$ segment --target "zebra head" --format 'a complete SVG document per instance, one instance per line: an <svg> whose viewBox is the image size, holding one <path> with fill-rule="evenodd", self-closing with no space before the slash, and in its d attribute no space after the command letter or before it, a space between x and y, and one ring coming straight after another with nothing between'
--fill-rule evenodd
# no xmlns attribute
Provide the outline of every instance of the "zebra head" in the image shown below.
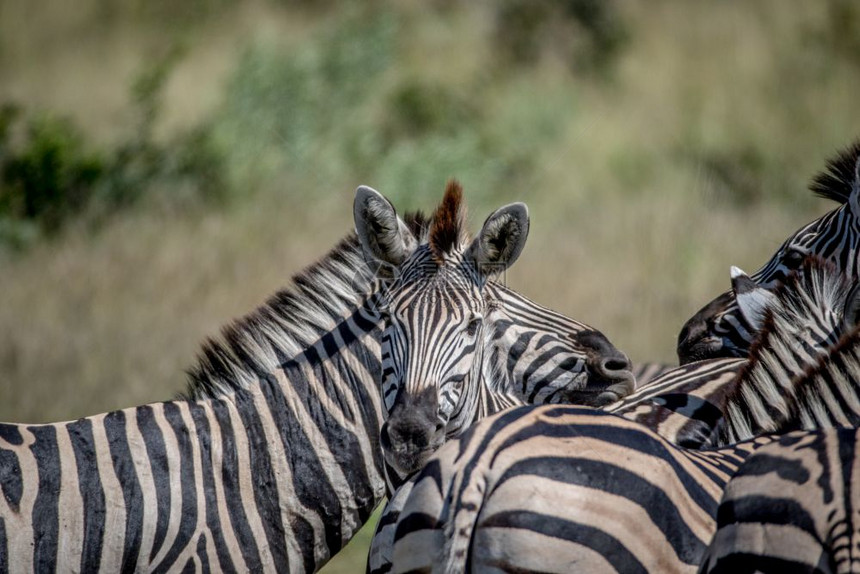
<svg viewBox="0 0 860 574"><path fill-rule="evenodd" d="M370 265L381 269L384 277L382 355L383 372L382 389L387 419L381 431L380 441L387 463L403 476L417 469L448 438L458 435L477 418L511 404L523 404L529 396L547 400L554 393L533 391L543 377L557 377L586 396L621 397L633 390L628 360L599 332L569 319L567 324L552 318L557 315L489 280L503 272L520 256L530 228L527 207L520 202L505 206L490 214L474 241L466 233L461 188L452 182L428 224L412 229L400 220L390 202L371 188L358 188L355 203L356 231ZM523 359L542 357L532 370L509 366L512 354ZM491 386L487 381L497 377L514 385L535 374L530 387ZM531 325L516 318L531 310L543 310L543 316L533 316ZM589 368L600 383L588 389ZM517 330L530 329L532 337L518 337ZM546 333L555 329L567 332Z"/></svg>
<svg viewBox="0 0 860 574"><path fill-rule="evenodd" d="M771 291L784 282L788 275L799 268L807 256L816 256L834 264L837 270L853 281L860 279L860 140L850 148L828 162L826 170L815 177L810 187L818 195L839 202L840 206L799 229L784 242L767 263L750 277L758 287ZM757 332L756 326L750 322L739 305L737 294L734 290L722 294L706 305L685 323L678 337L677 352L681 364L703 359L721 357L746 357Z"/></svg>

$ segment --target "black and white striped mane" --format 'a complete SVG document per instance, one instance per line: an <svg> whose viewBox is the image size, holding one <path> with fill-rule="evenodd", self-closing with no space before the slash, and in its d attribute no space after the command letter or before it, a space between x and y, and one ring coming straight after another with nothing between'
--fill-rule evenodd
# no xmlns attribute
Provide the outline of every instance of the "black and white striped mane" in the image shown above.
<svg viewBox="0 0 860 574"><path fill-rule="evenodd" d="M798 369L800 374L817 365L844 336L844 311L855 292L850 281L841 274L831 263L816 257L808 257L798 271L793 272L775 292L776 298L766 312L762 329L752 344L748 361L740 370L730 391L726 394L722 408L725 418L719 432L725 437L726 429L733 429L744 436L755 434L750 416L761 420L783 420L791 403L795 400L793 381L778 382L778 377L788 369ZM814 332L809 330L811 325L815 326ZM801 335L810 337L802 340Z"/></svg>
<svg viewBox="0 0 860 574"><path fill-rule="evenodd" d="M290 285L274 294L260 307L224 328L219 339L206 338L198 355L196 365L188 371L189 383L183 396L190 399L211 398L246 388L316 342L345 318L357 310L371 292L373 278L368 271L357 237L352 231L324 257L293 277ZM405 213L404 222L420 243L427 243L429 223L421 212Z"/></svg>
<svg viewBox="0 0 860 574"><path fill-rule="evenodd" d="M860 139L829 160L824 171L815 176L810 184L810 189L818 196L844 204L848 202L855 185L857 175L855 171L860 153Z"/></svg>

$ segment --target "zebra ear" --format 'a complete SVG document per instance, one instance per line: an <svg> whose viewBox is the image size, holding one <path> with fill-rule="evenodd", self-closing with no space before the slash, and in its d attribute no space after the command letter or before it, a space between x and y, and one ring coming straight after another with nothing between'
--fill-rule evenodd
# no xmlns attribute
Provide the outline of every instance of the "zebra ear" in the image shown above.
<svg viewBox="0 0 860 574"><path fill-rule="evenodd" d="M776 300L776 296L771 292L755 283L747 274L737 267L731 266L731 272L732 286L740 312L745 321L756 331L761 329L767 311Z"/></svg>
<svg viewBox="0 0 860 574"><path fill-rule="evenodd" d="M506 269L516 261L523 249L529 232L529 218L527 206L523 203L514 203L496 210L486 220L479 234L473 241L466 253L466 257L470 259L483 276L488 276Z"/></svg>
<svg viewBox="0 0 860 574"><path fill-rule="evenodd" d="M361 186L356 189L353 209L356 232L366 257L373 261L398 266L416 248L417 241L403 221L398 217L392 204L376 190L366 186Z"/></svg>

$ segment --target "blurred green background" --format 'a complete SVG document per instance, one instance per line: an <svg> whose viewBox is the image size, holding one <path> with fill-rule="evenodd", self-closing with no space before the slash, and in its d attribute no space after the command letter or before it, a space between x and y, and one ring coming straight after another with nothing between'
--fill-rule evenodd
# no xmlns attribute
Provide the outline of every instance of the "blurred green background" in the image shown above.
<svg viewBox="0 0 860 574"><path fill-rule="evenodd" d="M533 220L528 247L506 281L536 300L599 328L636 361L674 361L675 336L686 318L729 285L729 264L754 271L792 230L834 206L809 194L805 185L826 159L860 134L860 5L850 0L683 1L513 0L459 2L452 0L301 1L159 0L0 1L0 420L31 422L60 420L174 396L202 338L256 305L350 230L352 191L365 183L388 195L399 209L431 209L451 176L463 183L476 229L490 210L513 200L527 201ZM351 572L363 569L365 533L325 572Z"/></svg>

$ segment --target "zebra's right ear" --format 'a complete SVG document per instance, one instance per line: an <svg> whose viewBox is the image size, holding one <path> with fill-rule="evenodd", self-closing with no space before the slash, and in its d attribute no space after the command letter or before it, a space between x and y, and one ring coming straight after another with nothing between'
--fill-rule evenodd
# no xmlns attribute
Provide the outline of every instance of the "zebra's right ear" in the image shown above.
<svg viewBox="0 0 860 574"><path fill-rule="evenodd" d="M371 261L397 266L417 247L417 241L406 225L399 217L390 201L374 189L366 186L361 186L356 189L353 209L356 233L366 257Z"/></svg>
<svg viewBox="0 0 860 574"><path fill-rule="evenodd" d="M776 300L776 296L771 292L755 283L746 273L737 267L731 266L731 273L732 286L739 309L742 316L749 326L758 331L762 328L766 313Z"/></svg>

